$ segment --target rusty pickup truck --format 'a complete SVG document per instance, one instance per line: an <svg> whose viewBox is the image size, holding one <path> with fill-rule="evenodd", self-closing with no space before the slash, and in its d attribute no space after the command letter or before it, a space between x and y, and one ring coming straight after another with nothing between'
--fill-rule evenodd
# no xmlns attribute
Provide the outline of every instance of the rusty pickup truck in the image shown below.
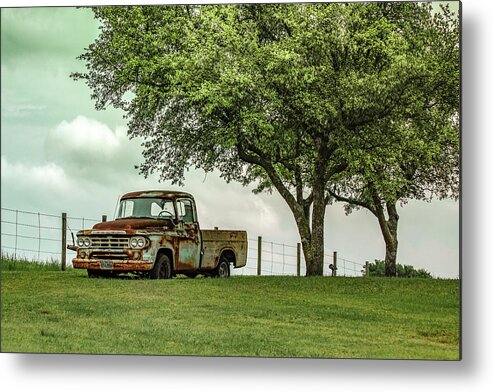
<svg viewBox="0 0 493 392"><path fill-rule="evenodd" d="M74 268L87 269L89 277L108 277L123 273L130 273L153 279L167 279L180 274L193 278L199 274L214 277L230 277L230 267L237 268L245 266L247 258L247 235L246 231L222 230L200 230L194 198L190 193L170 191L140 191L125 194L120 199L115 220L98 223L89 230L82 230L77 233L77 243L72 247L77 253L72 262Z"/></svg>

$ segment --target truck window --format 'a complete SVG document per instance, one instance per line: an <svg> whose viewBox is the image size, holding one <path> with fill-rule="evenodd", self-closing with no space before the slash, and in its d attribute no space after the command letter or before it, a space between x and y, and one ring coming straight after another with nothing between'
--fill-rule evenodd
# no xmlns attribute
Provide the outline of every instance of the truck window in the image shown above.
<svg viewBox="0 0 493 392"><path fill-rule="evenodd" d="M130 218L144 218L167 219L175 219L175 214L174 205L172 199L150 198L135 198L131 199L121 200L117 219Z"/></svg>
<svg viewBox="0 0 493 392"><path fill-rule="evenodd" d="M121 201L118 217L128 217L133 215L133 210L134 202L131 200L125 200Z"/></svg>
<svg viewBox="0 0 493 392"><path fill-rule="evenodd" d="M184 222L188 223L193 222L195 222L195 220L192 201L189 199L181 199L177 201L177 206L178 218Z"/></svg>
<svg viewBox="0 0 493 392"><path fill-rule="evenodd" d="M160 217L158 216L164 217L166 216L174 218L175 214L172 201L171 200L167 200L163 202L165 203L153 202L151 205L151 216L156 217Z"/></svg>

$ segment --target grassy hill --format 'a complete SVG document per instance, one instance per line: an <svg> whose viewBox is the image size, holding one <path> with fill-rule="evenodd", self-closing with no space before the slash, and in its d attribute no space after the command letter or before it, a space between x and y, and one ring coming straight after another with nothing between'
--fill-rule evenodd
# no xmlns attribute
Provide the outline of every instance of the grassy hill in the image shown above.
<svg viewBox="0 0 493 392"><path fill-rule="evenodd" d="M160 281L129 279L88 279L84 271L2 271L2 319L1 350L5 352L94 353L168 355L294 357L444 359L459 360L459 314L460 304L459 281L455 280L319 277L315 278L293 277L258 277L236 276L229 279L177 279Z"/></svg>

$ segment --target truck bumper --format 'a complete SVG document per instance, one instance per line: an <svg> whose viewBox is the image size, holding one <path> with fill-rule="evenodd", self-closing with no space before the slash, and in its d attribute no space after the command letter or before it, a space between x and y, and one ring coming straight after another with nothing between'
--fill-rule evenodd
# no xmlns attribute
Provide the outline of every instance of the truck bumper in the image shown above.
<svg viewBox="0 0 493 392"><path fill-rule="evenodd" d="M153 262L133 261L126 261L115 259L117 260L106 259L102 260L98 259L83 259L75 258L72 260L73 268L82 269L100 270L113 271L150 271L153 267Z"/></svg>

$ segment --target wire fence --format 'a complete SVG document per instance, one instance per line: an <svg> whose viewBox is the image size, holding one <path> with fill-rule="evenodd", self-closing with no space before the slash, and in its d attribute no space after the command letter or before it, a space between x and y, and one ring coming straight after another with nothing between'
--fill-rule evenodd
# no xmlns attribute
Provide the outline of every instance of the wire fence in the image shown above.
<svg viewBox="0 0 493 392"><path fill-rule="evenodd" d="M293 245L265 240L261 237L248 239L248 254L246 267L231 271L236 275L295 275L304 276L306 273L306 265L303 253L300 244ZM331 251L325 247L324 257L323 274L326 276L361 276L366 274L365 263L357 262L345 258L341 258L336 251Z"/></svg>
<svg viewBox="0 0 493 392"><path fill-rule="evenodd" d="M62 253L67 243L72 244L76 234L80 230L89 229L96 223L106 220L106 215L99 219L80 217L73 217L62 214L58 215L6 208L1 207L1 249L2 255L8 255L17 258L47 262L57 262L62 263ZM261 237L248 238L247 263L245 267L232 270L232 275L297 275L304 276L306 272L306 266L300 244L286 244L266 240ZM363 276L366 272L364 263L358 262L342 257L335 252L325 248L323 271L325 276ZM75 251L65 249L67 265L71 266L71 261L75 256ZM63 227L66 226L65 233Z"/></svg>
<svg viewBox="0 0 493 392"><path fill-rule="evenodd" d="M62 214L58 215L5 208L1 207L1 252L15 258L40 261L42 262L51 261L56 261L61 262L62 250L67 245L63 243L63 221ZM66 230L65 235L68 240L68 243L72 243L72 235L75 238L77 231L89 228L100 220L81 217L66 217ZM67 249L67 259L75 258L75 252Z"/></svg>

